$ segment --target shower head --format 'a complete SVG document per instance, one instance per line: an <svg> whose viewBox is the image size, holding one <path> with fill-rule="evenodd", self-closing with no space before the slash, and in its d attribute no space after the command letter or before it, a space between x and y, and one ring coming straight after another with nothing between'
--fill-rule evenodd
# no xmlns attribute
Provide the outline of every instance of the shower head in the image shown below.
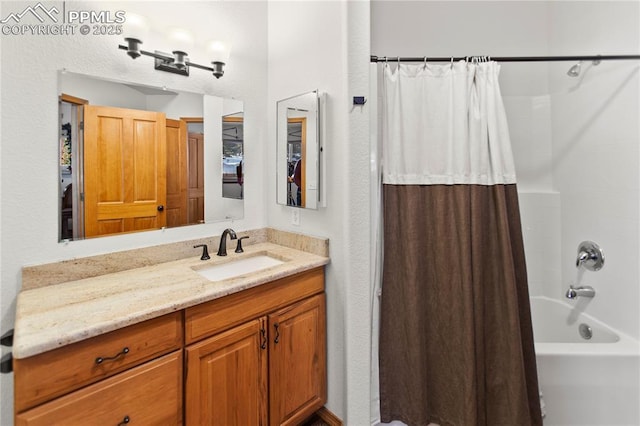
<svg viewBox="0 0 640 426"><path fill-rule="evenodd" d="M572 77L576 77L579 76L581 69L582 61L579 61L578 63L574 65L568 70L567 75Z"/></svg>

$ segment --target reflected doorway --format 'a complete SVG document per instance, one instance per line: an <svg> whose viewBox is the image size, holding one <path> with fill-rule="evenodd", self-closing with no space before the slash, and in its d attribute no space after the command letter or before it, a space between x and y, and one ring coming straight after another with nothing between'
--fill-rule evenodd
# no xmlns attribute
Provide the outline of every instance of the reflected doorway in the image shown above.
<svg viewBox="0 0 640 426"><path fill-rule="evenodd" d="M298 207L305 207L306 196L305 192L306 168L306 117L287 117L287 167L288 171L287 176L287 205Z"/></svg>
<svg viewBox="0 0 640 426"><path fill-rule="evenodd" d="M59 240L69 240L84 237L83 208L82 188L83 164L81 160L83 155L83 106L89 104L87 100L62 93L59 97L59 187L59 209L60 213L59 234Z"/></svg>
<svg viewBox="0 0 640 426"><path fill-rule="evenodd" d="M243 112L222 116L222 123L222 198L244 199L244 130L243 125L244 123Z"/></svg>

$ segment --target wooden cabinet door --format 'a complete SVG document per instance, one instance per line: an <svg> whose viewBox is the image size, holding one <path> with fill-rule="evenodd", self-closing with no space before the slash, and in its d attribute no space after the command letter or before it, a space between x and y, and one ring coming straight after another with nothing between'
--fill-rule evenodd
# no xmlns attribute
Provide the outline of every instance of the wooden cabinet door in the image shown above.
<svg viewBox="0 0 640 426"><path fill-rule="evenodd" d="M84 170L85 236L88 237L149 229L158 229L166 226L166 216L164 212L166 201L166 119L164 113L109 107L86 105L84 115Z"/></svg>
<svg viewBox="0 0 640 426"><path fill-rule="evenodd" d="M124 372L16 415L15 426L41 426L62 425L66 426L117 425L153 425L162 426L182 424L182 351L177 351Z"/></svg>
<svg viewBox="0 0 640 426"><path fill-rule="evenodd" d="M298 424L326 403L326 344L325 295L320 294L282 309L269 316L269 391L270 425L293 425Z"/></svg>
<svg viewBox="0 0 640 426"><path fill-rule="evenodd" d="M237 425L267 425L267 353L266 318L260 318L249 322L200 342L189 346L185 349L186 355L185 419L186 425L218 425L222 426Z"/></svg>

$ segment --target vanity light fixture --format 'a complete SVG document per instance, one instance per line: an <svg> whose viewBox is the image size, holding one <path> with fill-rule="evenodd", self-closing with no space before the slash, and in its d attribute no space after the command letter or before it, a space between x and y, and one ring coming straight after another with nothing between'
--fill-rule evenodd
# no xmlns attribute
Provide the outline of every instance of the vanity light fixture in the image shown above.
<svg viewBox="0 0 640 426"><path fill-rule="evenodd" d="M155 58L155 69L178 74L188 76L191 67L197 68L211 72L218 79L224 75L224 68L226 64L226 59L221 59L220 56L214 56L211 63L212 67L202 65L189 61L188 54L185 50L176 49L170 54L159 51L154 52L143 50L139 46L144 43L140 38L130 37L125 37L126 45L119 45L118 48L125 51L133 60L143 55ZM224 50L217 50L212 48L213 53L224 52ZM219 42L214 42L213 45L224 46Z"/></svg>
<svg viewBox="0 0 640 426"><path fill-rule="evenodd" d="M167 33L167 41L175 48L169 53L158 51L149 51L140 49L143 42L150 34L150 27L147 19L143 16L128 12L123 34L126 45L118 45L118 48L126 51L127 55L134 59L144 55L155 58L154 69L188 76L191 67L197 68L211 72L218 79L224 75L224 68L228 59L229 50L224 43L217 41L208 45L212 60L212 67L190 62L188 52L194 48L194 37L187 29L175 28L161 31Z"/></svg>

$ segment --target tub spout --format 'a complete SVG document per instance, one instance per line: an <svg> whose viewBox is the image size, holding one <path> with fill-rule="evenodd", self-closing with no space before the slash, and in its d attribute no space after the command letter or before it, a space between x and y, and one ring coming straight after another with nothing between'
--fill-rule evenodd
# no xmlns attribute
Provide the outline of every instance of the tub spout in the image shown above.
<svg viewBox="0 0 640 426"><path fill-rule="evenodd" d="M575 299L578 297L582 297L593 298L595 295L595 290L590 286L573 287L572 284L567 291L565 295L568 299Z"/></svg>

